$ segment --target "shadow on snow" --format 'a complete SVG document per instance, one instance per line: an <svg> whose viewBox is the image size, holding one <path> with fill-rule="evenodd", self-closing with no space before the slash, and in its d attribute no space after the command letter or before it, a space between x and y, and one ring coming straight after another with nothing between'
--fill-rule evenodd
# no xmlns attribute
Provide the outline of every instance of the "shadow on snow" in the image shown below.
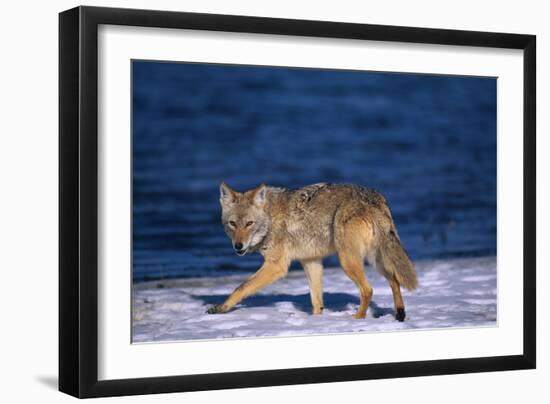
<svg viewBox="0 0 550 404"><path fill-rule="evenodd" d="M307 313L311 313L312 308L309 294L296 295L284 294L276 294L274 295L253 295L240 302L238 306L231 310L237 310L241 308L266 307L272 307L279 303L290 303L294 305L296 309ZM323 293L324 307L333 311L341 311L350 310L350 305L359 305L359 298L354 295L343 293ZM378 306L375 301L371 301L369 306L372 316L376 318L388 315L394 316L395 312L393 308L383 307ZM193 295L194 298L204 301L207 305L222 304L228 295Z"/></svg>

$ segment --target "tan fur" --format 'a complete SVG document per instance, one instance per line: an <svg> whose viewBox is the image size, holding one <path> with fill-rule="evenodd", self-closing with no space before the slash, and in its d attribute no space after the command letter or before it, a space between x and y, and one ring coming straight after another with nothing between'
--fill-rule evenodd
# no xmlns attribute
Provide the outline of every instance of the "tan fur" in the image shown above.
<svg viewBox="0 0 550 404"><path fill-rule="evenodd" d="M364 319L373 293L364 271L364 261L365 257L388 279L394 298L397 318L402 321L405 315L400 285L412 290L418 285L413 265L401 244L391 214L384 197L376 191L361 186L338 184L316 184L293 190L262 185L250 191L236 192L222 182L220 189L220 201L222 208L222 223L238 254L243 255L250 252L258 252L264 256L265 262L259 270L233 292L222 305L215 305L209 309L209 313L226 312L245 298L285 275L291 262L297 259L301 262L309 282L313 314L319 314L323 311L322 282L322 258L336 253L344 271L357 286L360 296L360 305L354 317Z"/></svg>
<svg viewBox="0 0 550 404"><path fill-rule="evenodd" d="M323 299L323 280L322 282L323 269L322 260L318 259L310 259L306 260L302 260L301 263L303 267L307 277L310 289L310 295L313 309L312 310L313 314L321 314L324 308Z"/></svg>

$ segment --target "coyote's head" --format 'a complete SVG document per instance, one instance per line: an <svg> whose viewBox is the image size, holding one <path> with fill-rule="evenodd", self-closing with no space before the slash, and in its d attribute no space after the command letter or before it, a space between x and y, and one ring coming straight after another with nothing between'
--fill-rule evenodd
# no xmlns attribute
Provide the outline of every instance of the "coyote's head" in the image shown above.
<svg viewBox="0 0 550 404"><path fill-rule="evenodd" d="M220 202L222 210L222 221L225 231L232 241L233 247L236 253L241 256L252 250L262 242L268 232L269 224L269 216L264 210L266 199L266 186L262 184L255 189L240 193L233 190L229 186L222 182L220 186Z"/></svg>

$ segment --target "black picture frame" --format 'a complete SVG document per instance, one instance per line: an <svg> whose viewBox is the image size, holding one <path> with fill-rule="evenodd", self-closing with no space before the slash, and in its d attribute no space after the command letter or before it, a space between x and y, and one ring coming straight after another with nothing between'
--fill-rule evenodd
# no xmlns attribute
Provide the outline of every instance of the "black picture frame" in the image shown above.
<svg viewBox="0 0 550 404"><path fill-rule="evenodd" d="M536 176L535 168L536 128L536 37L532 35L463 31L271 18L143 10L87 7L77 7L59 14L59 390L77 397L96 397L314 383L525 369L533 369L536 365L536 225L535 210ZM523 138L524 144L523 167L524 228L523 241L523 355L474 358L273 370L98 381L98 138L98 28L99 24L187 29L399 42L518 49L523 51L524 70L523 109Z"/></svg>

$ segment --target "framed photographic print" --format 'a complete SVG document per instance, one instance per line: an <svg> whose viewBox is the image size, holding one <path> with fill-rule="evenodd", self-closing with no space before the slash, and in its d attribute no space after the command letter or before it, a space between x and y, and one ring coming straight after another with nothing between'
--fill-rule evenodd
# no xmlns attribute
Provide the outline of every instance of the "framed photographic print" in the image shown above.
<svg viewBox="0 0 550 404"><path fill-rule="evenodd" d="M80 7L60 13L60 258L59 389L78 398L535 368L535 36L526 35L143 10Z"/></svg>

